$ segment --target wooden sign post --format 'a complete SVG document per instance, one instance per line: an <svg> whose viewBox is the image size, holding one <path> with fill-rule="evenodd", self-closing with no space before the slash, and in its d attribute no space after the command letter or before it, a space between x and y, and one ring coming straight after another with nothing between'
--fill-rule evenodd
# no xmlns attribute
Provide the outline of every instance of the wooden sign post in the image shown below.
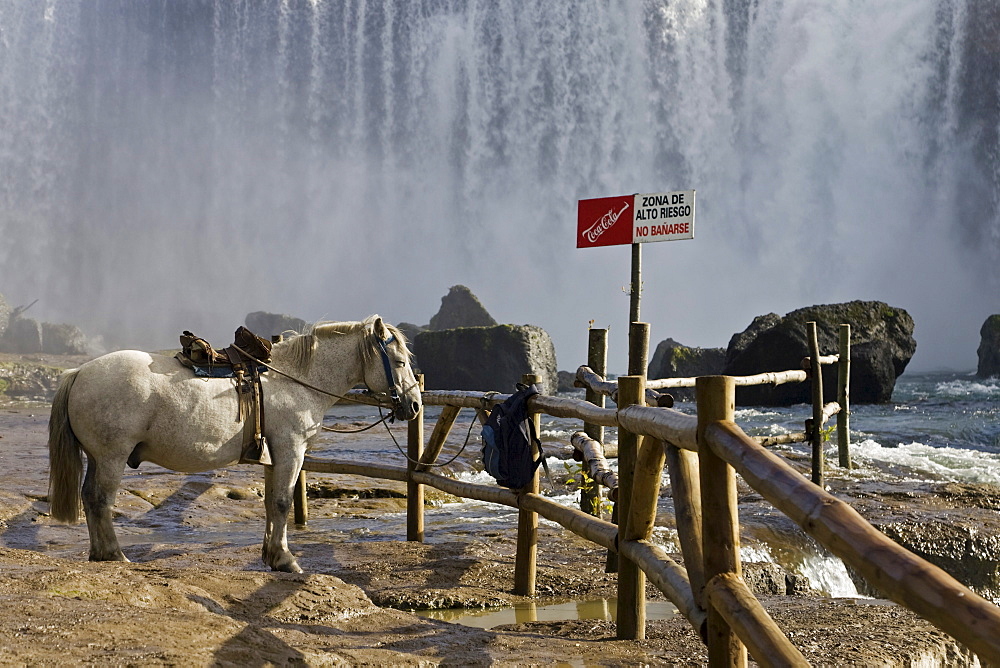
<svg viewBox="0 0 1000 668"><path fill-rule="evenodd" d="M578 200L577 247L581 248L630 244L632 249L629 323L640 322L641 272L641 244L650 242L694 239L695 205L695 190L616 196L582 200ZM635 360L630 358L630 374L634 374Z"/></svg>

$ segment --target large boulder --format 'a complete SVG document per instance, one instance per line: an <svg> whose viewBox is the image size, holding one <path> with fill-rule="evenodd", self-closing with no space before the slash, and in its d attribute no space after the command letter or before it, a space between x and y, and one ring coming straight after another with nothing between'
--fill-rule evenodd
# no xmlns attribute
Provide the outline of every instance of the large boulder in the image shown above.
<svg viewBox="0 0 1000 668"><path fill-rule="evenodd" d="M457 285L450 288L449 293L442 298L440 310L431 319L427 329L432 330L442 330L465 327L492 327L498 324L468 287L461 285Z"/></svg>
<svg viewBox="0 0 1000 668"><path fill-rule="evenodd" d="M724 368L726 356L726 350L721 348L700 348L686 346L669 338L658 344L648 368L647 374L649 379L682 378L721 374Z"/></svg>
<svg viewBox="0 0 1000 668"><path fill-rule="evenodd" d="M498 325L490 327L465 327L436 331L429 330L418 333L414 343L417 366L425 376L425 389L513 392L522 375L528 373L539 374L544 392L554 394L558 386L558 379L554 346L547 332L539 327L530 325Z"/></svg>
<svg viewBox="0 0 1000 668"><path fill-rule="evenodd" d="M1000 313L988 317L984 322L980 330L981 340L978 350L978 362L977 375L981 377L1000 376Z"/></svg>
<svg viewBox="0 0 1000 668"><path fill-rule="evenodd" d="M721 348L699 348L686 346L668 337L658 344L648 367L647 376L650 380L670 378L684 378L722 374L725 364L726 350ZM677 399L688 400L694 398L694 390L690 388L674 388L668 391Z"/></svg>
<svg viewBox="0 0 1000 668"><path fill-rule="evenodd" d="M305 320L288 315L258 311L247 314L244 325L255 334L266 339L290 331L302 334L307 324Z"/></svg>
<svg viewBox="0 0 1000 668"><path fill-rule="evenodd" d="M35 319L20 317L15 317L9 321L8 325L0 341L0 348L5 352L17 354L30 354L43 352L43 335L42 324Z"/></svg>
<svg viewBox="0 0 1000 668"><path fill-rule="evenodd" d="M816 321L820 352L824 355L836 353L839 347L839 324L851 324L852 346L850 398L854 404L890 402L896 379L904 371L916 348L916 343L912 336L914 325L912 318L905 310L876 301L853 301L848 303L812 306L794 311L782 317L772 314L760 316L743 332L733 336L726 353L725 374L739 376L801 368L801 360L809 354L806 322ZM788 383L775 387L769 386L737 387L736 399L739 405L787 406L812 401L809 383ZM836 395L837 370L833 367L824 367L824 398L834 400Z"/></svg>
<svg viewBox="0 0 1000 668"><path fill-rule="evenodd" d="M86 339L82 331L77 326L69 324L42 322L41 326L42 336L42 347L44 353L74 355L84 354L88 352L88 347Z"/></svg>

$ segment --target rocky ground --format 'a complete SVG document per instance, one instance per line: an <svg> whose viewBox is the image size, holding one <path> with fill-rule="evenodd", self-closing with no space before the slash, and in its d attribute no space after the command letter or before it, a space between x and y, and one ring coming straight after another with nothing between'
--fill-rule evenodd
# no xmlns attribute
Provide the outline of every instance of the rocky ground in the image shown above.
<svg viewBox="0 0 1000 668"><path fill-rule="evenodd" d="M485 630L427 618L406 610L413 608L504 606L527 601L512 594L514 532L488 529L466 539L413 543L360 529L344 532L322 531L312 525L375 526L404 507L398 484L343 476L311 476L310 525L290 530L292 548L306 572L300 575L270 573L259 561L263 484L259 469L245 465L206 474L182 475L146 466L127 474L118 499L116 524L130 564L88 563L86 526L56 525L47 517L47 404L15 401L0 407L0 598L5 604L0 619L0 663L22 665L262 665L290 663L312 665L705 665L706 657L701 641L682 618L650 621L644 641L618 641L613 622L600 620L530 621ZM903 609L883 601L771 595L763 598L764 605L812 664L882 666L969 665L975 662L944 634ZM615 577L604 573L605 553L567 532L545 525L541 528L537 604L615 596Z"/></svg>

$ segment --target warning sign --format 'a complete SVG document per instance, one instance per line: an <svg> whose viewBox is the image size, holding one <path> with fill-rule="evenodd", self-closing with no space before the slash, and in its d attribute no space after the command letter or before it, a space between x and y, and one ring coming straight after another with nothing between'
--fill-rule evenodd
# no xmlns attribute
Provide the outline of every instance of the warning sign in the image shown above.
<svg viewBox="0 0 1000 668"><path fill-rule="evenodd" d="M633 243L651 242L690 239L694 238L695 190L663 193L635 195L635 212L633 230Z"/></svg>
<svg viewBox="0 0 1000 668"><path fill-rule="evenodd" d="M578 201L578 221L577 248L689 239L694 239L695 201L695 190L661 193L641 194L582 200Z"/></svg>

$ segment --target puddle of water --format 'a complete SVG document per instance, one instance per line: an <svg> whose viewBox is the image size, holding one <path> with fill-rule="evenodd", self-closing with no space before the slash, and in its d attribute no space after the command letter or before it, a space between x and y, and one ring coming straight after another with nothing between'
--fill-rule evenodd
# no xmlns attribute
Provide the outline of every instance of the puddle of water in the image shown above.
<svg viewBox="0 0 1000 668"><path fill-rule="evenodd" d="M534 602L519 603L509 608L424 610L415 612L416 615L482 629L488 629L501 625L540 621L584 620L588 619L616 621L617 600L612 598L577 601L546 605L538 605ZM677 614L677 608L667 601L648 601L646 607L646 616L648 621L668 619Z"/></svg>

